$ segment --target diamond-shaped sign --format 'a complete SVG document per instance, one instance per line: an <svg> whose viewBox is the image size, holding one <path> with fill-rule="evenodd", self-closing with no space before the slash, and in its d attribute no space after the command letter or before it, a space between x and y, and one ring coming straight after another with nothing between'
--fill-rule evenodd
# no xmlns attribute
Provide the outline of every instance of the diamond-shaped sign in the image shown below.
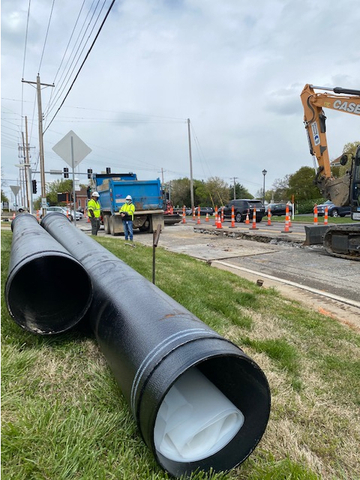
<svg viewBox="0 0 360 480"><path fill-rule="evenodd" d="M53 151L63 159L70 167L74 168L92 151L72 130L67 134L53 147Z"/></svg>

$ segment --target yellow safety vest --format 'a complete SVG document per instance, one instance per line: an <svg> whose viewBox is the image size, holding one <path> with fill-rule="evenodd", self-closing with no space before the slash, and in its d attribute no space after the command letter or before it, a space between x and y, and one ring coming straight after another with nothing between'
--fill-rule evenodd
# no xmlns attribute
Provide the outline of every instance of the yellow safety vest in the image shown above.
<svg viewBox="0 0 360 480"><path fill-rule="evenodd" d="M134 220L135 205L133 203L129 204L125 203L121 208L119 211L120 212L125 212L132 216L131 217L132 221Z"/></svg>
<svg viewBox="0 0 360 480"><path fill-rule="evenodd" d="M94 214L95 218L100 218L101 214L101 208L100 203L96 201L93 199L91 199L88 203L88 210L92 210Z"/></svg>

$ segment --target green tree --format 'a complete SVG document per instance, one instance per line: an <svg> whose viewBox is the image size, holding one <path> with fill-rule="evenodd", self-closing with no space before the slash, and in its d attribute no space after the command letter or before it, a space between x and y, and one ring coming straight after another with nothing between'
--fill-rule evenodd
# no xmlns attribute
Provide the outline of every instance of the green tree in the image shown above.
<svg viewBox="0 0 360 480"><path fill-rule="evenodd" d="M7 196L5 194L3 190L1 190L1 202L9 202L9 200Z"/></svg>
<svg viewBox="0 0 360 480"><path fill-rule="evenodd" d="M291 175L290 174L287 193L287 199L289 200L293 194L297 202L302 202L307 200L318 199L320 195L317 187L314 183L314 170L310 167L304 166L306 167L301 167L298 171Z"/></svg>
<svg viewBox="0 0 360 480"><path fill-rule="evenodd" d="M57 194L60 193L64 193L66 192L71 193L73 190L73 184L72 180L57 180L53 182L48 184L47 185L47 191L46 198L49 205L57 205L58 203L58 199Z"/></svg>
<svg viewBox="0 0 360 480"><path fill-rule="evenodd" d="M236 182L235 187L235 199L252 199L253 197L250 193L242 184ZM230 186L229 189L229 197L230 199L234 199L234 186Z"/></svg>
<svg viewBox="0 0 360 480"><path fill-rule="evenodd" d="M270 200L272 200L273 199L275 203L283 202L289 200L288 195L289 183L290 175L288 174L282 179L276 179L273 184L272 196ZM269 201L267 197L265 198Z"/></svg>

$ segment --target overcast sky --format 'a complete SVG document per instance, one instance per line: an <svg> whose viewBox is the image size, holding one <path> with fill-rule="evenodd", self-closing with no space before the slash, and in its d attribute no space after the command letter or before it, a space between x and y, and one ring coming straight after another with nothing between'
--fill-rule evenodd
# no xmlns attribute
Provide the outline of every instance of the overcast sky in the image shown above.
<svg viewBox="0 0 360 480"><path fill-rule="evenodd" d="M42 88L42 108L44 115L45 170L62 169L68 165L51 149L72 129L93 151L79 165L80 174L90 168L99 173L109 167L115 172L136 172L139 179L162 178L166 181L190 176L188 129L186 120L190 118L193 173L194 179L202 180L217 176L232 185L234 177L254 195L263 187L262 169L267 169L266 190L277 180L295 172L303 166L313 166L304 129L300 94L305 84L360 89L360 10L358 0L116 0L112 9L85 63L60 110L56 113L93 42L112 0L2 0L2 86L2 188L10 195L9 185L15 185L18 177L18 147L25 131L24 116L28 117L32 170L38 170L39 148L36 91L35 86L20 80L35 82L39 72L41 82L56 86ZM329 153L332 160L340 155L345 144L360 140L359 120L356 116L326 110ZM47 181L63 178L47 174ZM79 175L80 183L87 183L87 176Z"/></svg>

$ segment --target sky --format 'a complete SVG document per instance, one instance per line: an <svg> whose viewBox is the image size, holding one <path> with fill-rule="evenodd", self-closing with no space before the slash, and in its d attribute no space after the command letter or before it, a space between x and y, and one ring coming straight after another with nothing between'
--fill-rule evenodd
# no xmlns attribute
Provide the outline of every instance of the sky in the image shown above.
<svg viewBox="0 0 360 480"><path fill-rule="evenodd" d="M190 176L191 163L194 180L205 180L220 176L227 184L240 183L254 196L262 189L265 169L266 191L277 181L305 166L314 166L306 138L300 94L305 84L360 89L360 11L357 0L334 1L322 0L116 0L99 30L113 0L1 0L1 111L1 145L2 189L11 198L11 186L19 183L19 162L23 161L23 153L17 151L25 133L25 116L27 120L33 177L40 182L39 161L38 108L35 84L38 73L43 84L41 90L44 136L44 171L59 170L69 166L52 148L72 130L91 150L75 170L81 183L87 183L87 168L99 173L110 167L114 173L135 172L140 180L159 178L165 182ZM330 159L338 158L346 143L360 140L359 120L355 116L327 110L327 134ZM46 174L46 182L62 179L61 175ZM193 155L190 163L189 145Z"/></svg>

